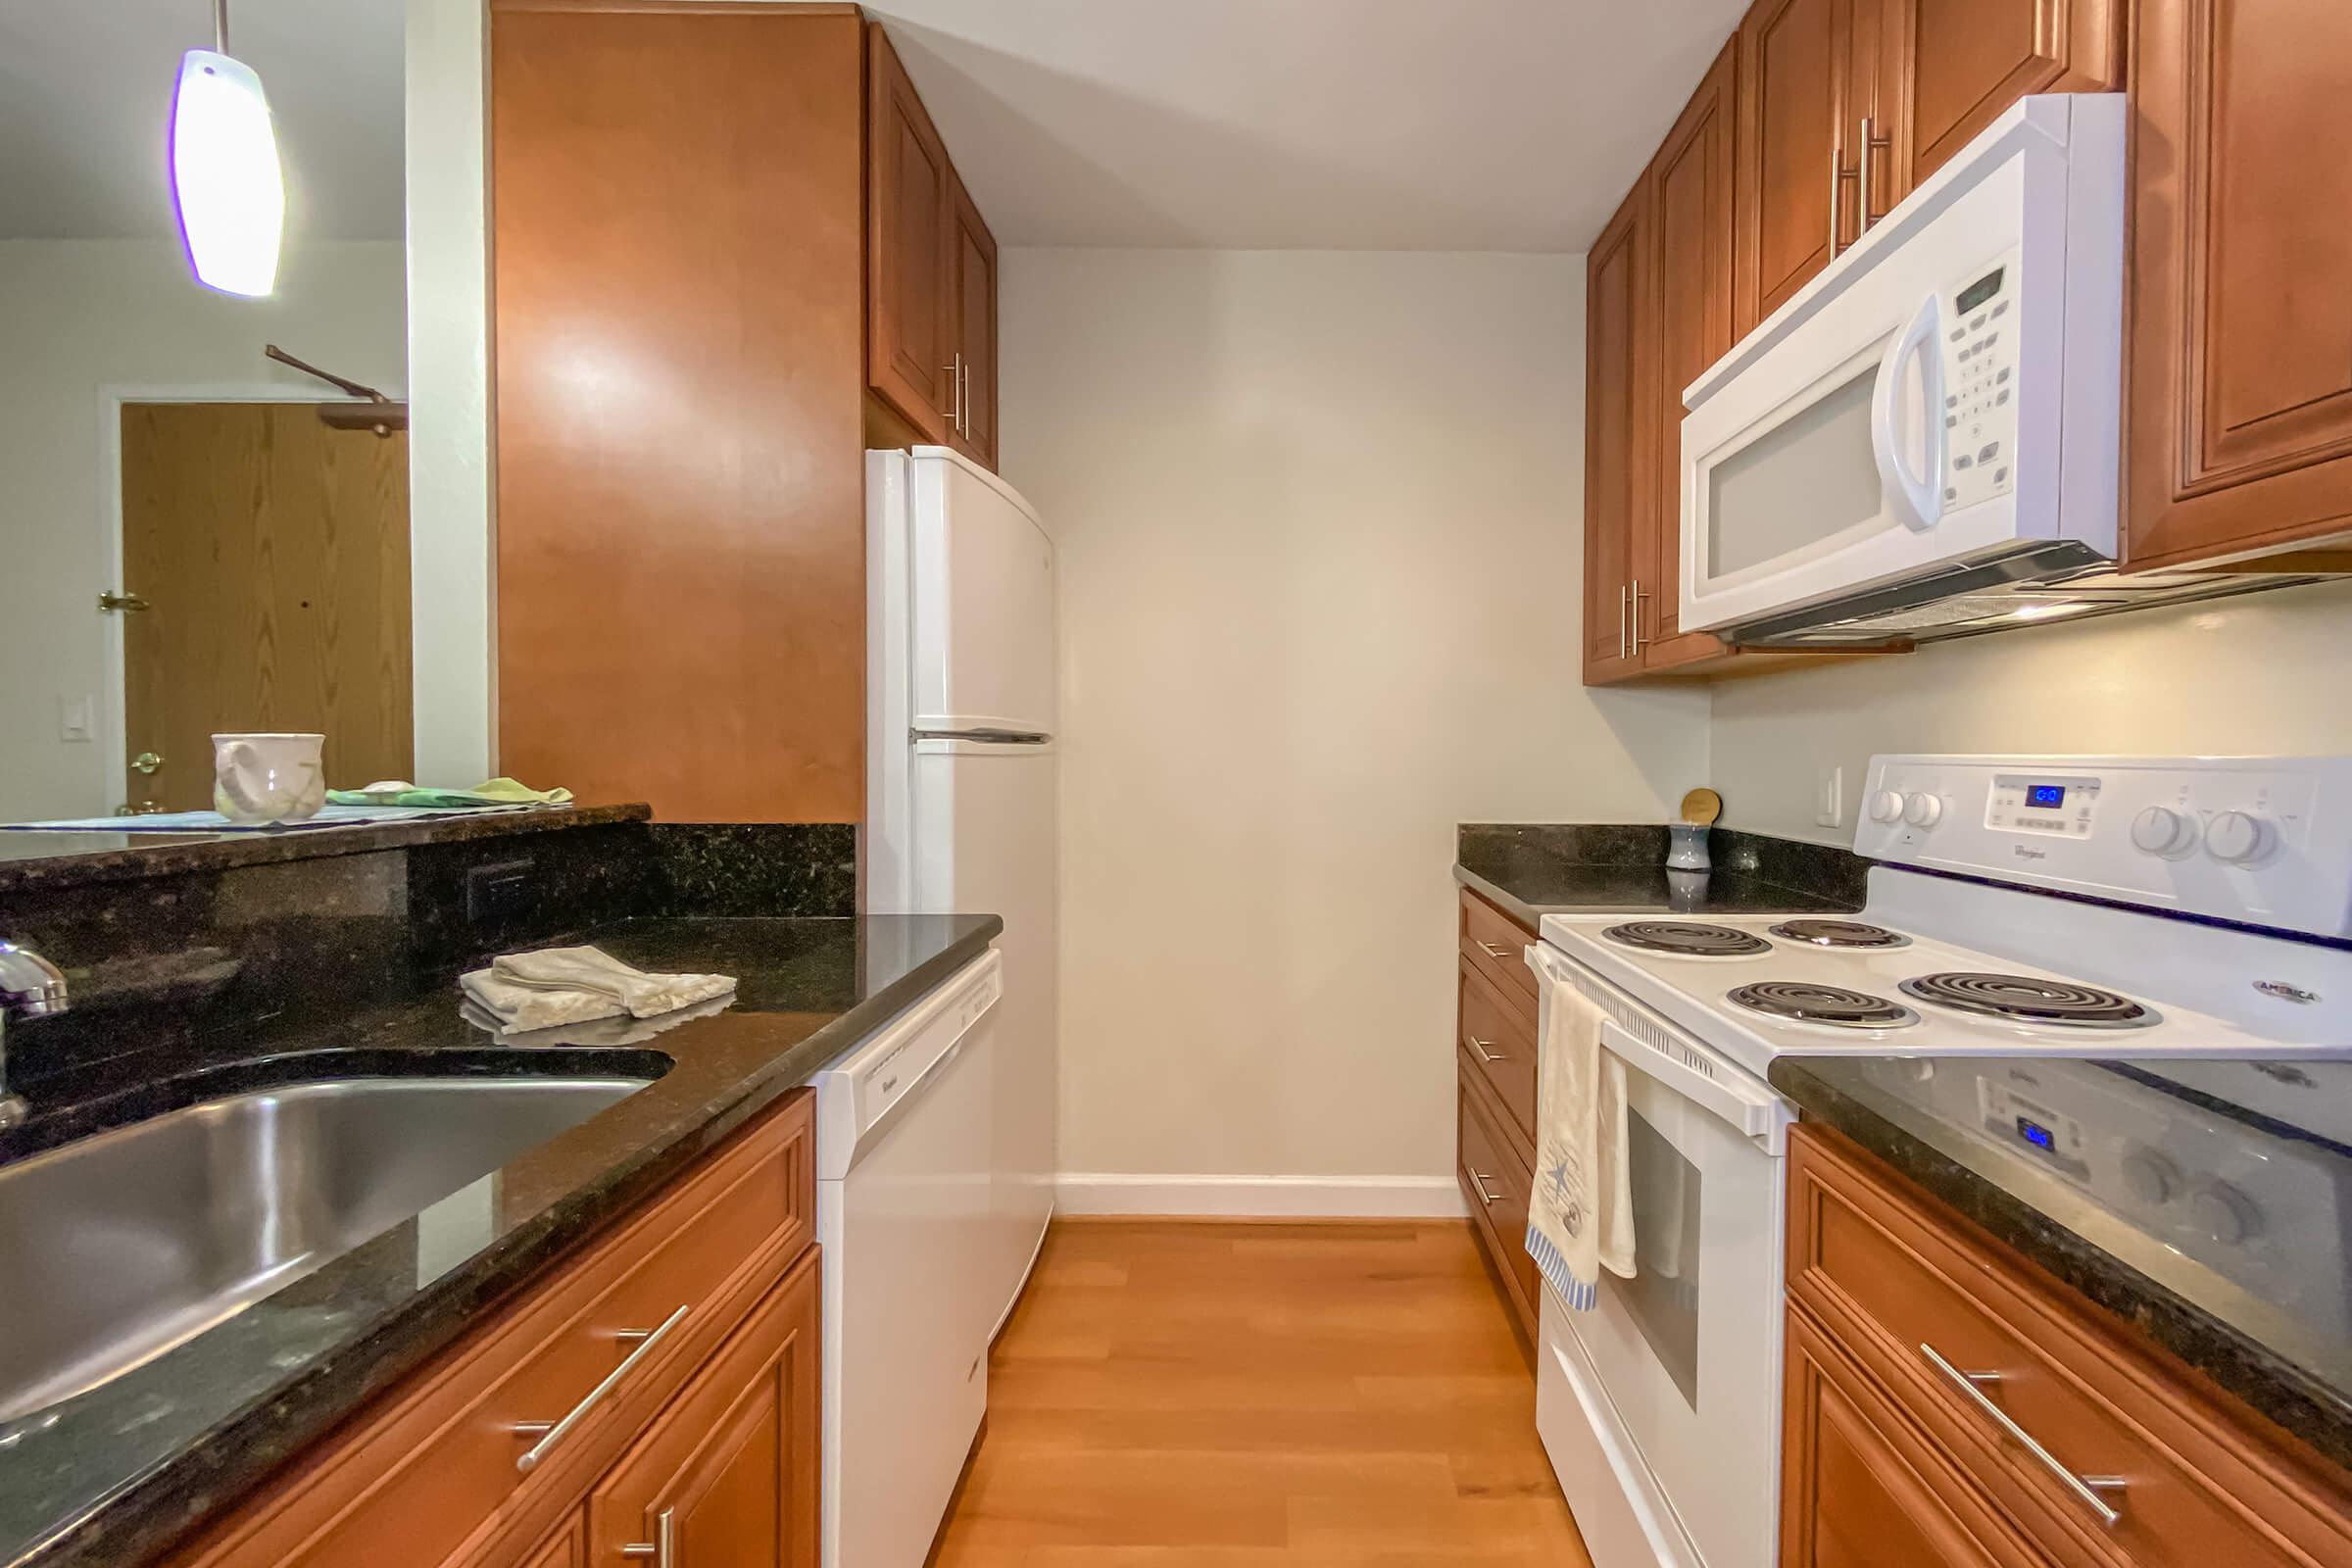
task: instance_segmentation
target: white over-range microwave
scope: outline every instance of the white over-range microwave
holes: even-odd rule
[[[1977,630],[1990,617],[2033,617],[2085,578],[2111,583],[2118,534],[2126,118],[2122,94],[2026,96],[1687,390],[1681,441],[1682,623],[1751,645],[1834,645]]]

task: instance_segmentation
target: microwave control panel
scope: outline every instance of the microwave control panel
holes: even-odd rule
[[[1945,510],[1955,510],[2011,493],[2014,489],[2015,447],[2018,424],[2018,255],[2014,251],[1972,271],[1942,292],[1939,318],[1943,398],[1939,413],[1944,426],[1946,456],[1942,480]]]

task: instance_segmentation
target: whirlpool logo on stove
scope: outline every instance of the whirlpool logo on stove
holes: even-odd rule
[[[2039,860],[2047,858],[2047,852],[2022,845],[2012,844],[2012,852],[2017,858],[2027,860]]]

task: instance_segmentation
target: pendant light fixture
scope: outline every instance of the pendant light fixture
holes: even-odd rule
[[[283,224],[284,189],[270,114],[258,74],[228,54],[227,0],[214,0],[216,48],[188,50],[181,63],[172,115],[170,156],[175,209],[185,248],[197,278],[210,287],[239,296],[266,296],[273,290]]]

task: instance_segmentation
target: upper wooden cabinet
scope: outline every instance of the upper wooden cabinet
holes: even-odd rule
[[[867,355],[869,387],[921,440],[950,445],[993,468],[997,450],[996,245],[880,23],[868,24],[868,170]]]
[[[2015,100],[2027,94],[2061,91],[2104,91],[2119,84],[2121,78],[2121,11],[2128,0],[1875,0],[1883,9],[1885,109],[1891,144],[1889,200],[1898,200],[1957,152]]]
[[[2128,273],[2125,547],[2128,565],[2146,568],[2290,546],[2352,529],[2352,173],[2340,152],[2352,139],[2352,6],[2328,0],[2139,0],[2132,49],[2132,228]]]
[[[1655,508],[1650,496],[1656,479],[1654,369],[1649,185],[1645,179],[1631,193],[1588,254],[1586,511],[1583,665],[1587,683],[1606,682],[1641,669],[1641,649],[1635,641],[1635,580],[1640,571],[1651,568],[1646,542]]]

